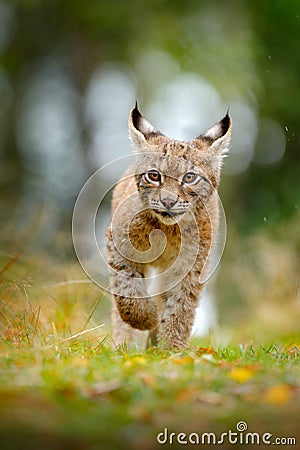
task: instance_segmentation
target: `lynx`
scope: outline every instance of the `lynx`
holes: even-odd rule
[[[126,172],[114,189],[112,203],[112,219],[107,231],[107,253],[111,274],[111,289],[114,295],[114,305],[112,311],[113,339],[116,345],[129,344],[139,338],[140,330],[148,330],[148,345],[159,346],[168,349],[181,349],[187,346],[200,296],[205,284],[201,280],[201,274],[210,254],[213,236],[218,227],[219,213],[217,188],[219,184],[222,163],[229,150],[231,134],[232,122],[228,112],[222,120],[203,134],[188,142],[184,142],[170,139],[154,128],[151,124],[139,111],[137,104],[129,114],[129,132],[136,151],[135,162]]]

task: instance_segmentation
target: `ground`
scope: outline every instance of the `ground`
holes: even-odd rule
[[[244,333],[235,332],[230,342],[220,344],[214,334],[202,339],[192,339],[190,348],[180,353],[166,352],[158,349],[140,350],[114,349],[110,335],[109,322],[109,298],[83,276],[76,264],[59,267],[49,264],[46,269],[38,260],[24,261],[20,255],[2,259],[0,275],[1,309],[0,449],[72,449],[76,450],[117,449],[149,449],[161,447],[174,448],[196,444],[224,448],[247,446],[255,447],[251,440],[260,439],[260,448],[264,448],[263,438],[275,445],[275,439],[280,438],[281,445],[297,448],[300,444],[300,433],[298,425],[300,414],[300,335],[292,334],[256,342]]]

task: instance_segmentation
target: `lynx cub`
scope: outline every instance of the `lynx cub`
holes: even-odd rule
[[[229,149],[232,123],[228,113],[220,122],[198,137],[187,143],[170,139],[155,129],[141,114],[136,105],[130,114],[129,121],[130,135],[136,150],[136,162],[126,172],[114,190],[112,204],[112,220],[107,231],[107,241],[108,261],[111,272],[111,288],[114,295],[114,305],[112,315],[115,344],[119,345],[136,337],[138,330],[149,330],[149,341],[153,345],[160,345],[166,348],[180,349],[186,346],[192,327],[201,292],[204,286],[200,276],[210,252],[212,237],[218,226],[218,199],[217,188],[219,184],[222,162]],[[154,295],[149,289],[149,279],[155,287]]]

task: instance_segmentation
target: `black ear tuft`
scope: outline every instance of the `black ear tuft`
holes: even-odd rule
[[[209,129],[203,134],[198,137],[198,139],[200,139],[204,140],[210,144],[212,145],[215,141],[226,137],[227,133],[229,133],[231,128],[232,122],[232,121],[229,115],[228,110],[224,118],[219,122]]]
[[[138,104],[136,100],[135,105],[131,112],[131,117],[133,125],[137,130],[139,130],[139,126],[142,116],[138,109]]]
[[[231,119],[229,115],[229,107],[227,111],[227,112],[224,118],[219,122],[222,130],[221,135],[224,136],[227,132],[229,129],[231,125]]]

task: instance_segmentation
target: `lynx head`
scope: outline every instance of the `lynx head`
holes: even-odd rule
[[[204,133],[189,142],[184,142],[170,139],[154,128],[148,120],[141,115],[136,105],[130,113],[129,122],[130,136],[134,144],[137,153],[136,164],[136,177],[137,187],[144,207],[150,210],[154,216],[167,225],[172,225],[183,218],[188,220],[189,212],[193,212],[197,205],[205,205],[218,187],[223,160],[228,152],[230,144],[232,121],[228,114],[218,123]]]

